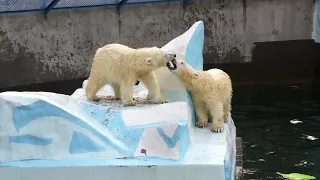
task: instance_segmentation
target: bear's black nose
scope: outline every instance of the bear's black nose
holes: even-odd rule
[[[176,54],[174,54],[174,58],[176,58]]]

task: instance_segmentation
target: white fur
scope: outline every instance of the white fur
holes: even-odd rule
[[[137,80],[141,80],[148,89],[149,91],[148,97],[150,97],[157,103],[165,103],[166,101],[161,94],[160,89],[153,71],[158,68],[165,66],[166,62],[173,59],[176,56],[172,53],[164,53],[160,48],[154,47],[135,49],[119,44],[109,44],[96,51],[86,89],[86,93],[88,100],[97,100],[96,94],[98,90],[106,84],[110,84],[114,91],[115,99],[120,99],[120,96],[125,105],[135,105],[132,94],[132,89]]]
[[[231,107],[232,93],[232,84],[230,78],[227,73],[219,69],[211,69],[207,71],[200,71],[194,70],[191,66],[184,62],[176,60],[176,64],[177,68],[175,70],[171,70],[172,73],[176,75],[191,93],[196,113],[198,117],[197,124],[198,127],[206,127],[208,122],[208,112],[212,119],[212,132],[223,132],[223,121],[226,122],[229,120]]]

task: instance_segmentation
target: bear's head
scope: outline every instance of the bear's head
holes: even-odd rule
[[[182,60],[175,59],[173,60],[172,60],[167,63],[167,67],[173,74],[182,78],[188,78],[197,79],[199,76],[199,74],[188,64],[182,61]]]
[[[139,54],[140,57],[145,56],[145,63],[151,67],[154,68],[165,67],[167,63],[176,59],[176,55],[174,52],[166,51],[162,51],[160,48],[156,47],[153,47],[149,48],[143,48],[139,49],[139,52],[143,52]]]
[[[175,53],[173,52],[167,51],[169,52],[164,52],[164,57],[165,63],[167,63],[176,59],[176,57],[177,57]]]

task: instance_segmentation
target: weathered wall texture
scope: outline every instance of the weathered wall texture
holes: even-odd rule
[[[130,5],[122,7],[120,17],[116,12],[115,7],[60,11],[50,11],[48,20],[44,20],[43,13],[30,13],[7,15],[0,15],[0,88],[51,81],[87,77],[89,73],[93,56],[97,48],[109,43],[122,43],[133,47],[150,46],[161,46],[187,30],[195,21],[202,20],[205,24],[205,48],[204,52],[205,62],[249,62],[251,58],[251,52],[254,42],[291,40],[296,39],[311,39],[313,10],[313,0],[211,0],[207,2],[189,3],[185,10],[180,3],[167,3],[147,5]]]

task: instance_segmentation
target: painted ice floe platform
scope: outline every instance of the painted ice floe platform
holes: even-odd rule
[[[186,101],[181,101],[164,104],[139,104],[134,107],[124,107],[121,100],[115,101],[102,100],[98,102],[92,102],[88,103],[85,94],[86,80],[83,84],[82,88],[76,90],[71,96],[80,103],[88,114],[95,119],[106,126],[111,133],[121,141],[125,143],[129,151],[126,155],[126,157],[155,157],[163,159],[170,159],[177,160],[182,159],[187,150],[190,145],[190,132],[193,133],[192,123],[193,125],[191,109]],[[147,90],[142,83],[133,88],[135,99],[139,102],[146,102]],[[98,92],[98,96],[105,97],[114,95],[111,87],[107,85]]]
[[[99,106],[82,102],[80,97],[82,89],[78,89],[72,97],[60,94],[41,92],[6,92],[0,94],[0,111],[6,121],[1,121],[0,158],[1,158],[0,171],[1,176],[11,180],[27,177],[34,180],[41,179],[71,179],[84,180],[94,177],[95,180],[110,179],[125,179],[129,178],[142,180],[157,179],[167,180],[180,178],[185,180],[197,178],[202,179],[212,179],[212,175],[216,179],[233,179],[235,171],[235,128],[232,119],[225,126],[225,131],[219,134],[210,132],[210,128],[203,129],[195,128],[192,134],[187,134],[190,138],[191,144],[183,158],[177,160],[149,157],[149,149],[145,146],[144,156],[131,158],[126,155],[118,153],[114,146],[128,149],[126,145],[128,141],[122,139],[125,134],[129,136],[130,132],[121,131],[121,127],[107,128],[112,122],[105,124],[92,116],[101,117],[105,112],[99,111],[99,108],[106,109]],[[167,142],[160,138],[149,140],[150,145],[159,143],[158,141]],[[81,119],[90,119],[94,121],[87,121],[87,126],[81,125]],[[147,125],[140,127],[141,131],[153,126]],[[167,134],[167,139],[174,139],[174,135]],[[106,147],[111,141],[115,145],[110,147]],[[158,129],[162,124],[153,124]],[[119,131],[124,134],[116,134],[110,133]],[[158,152],[164,155],[166,151],[162,150]],[[160,131],[152,133],[161,135]],[[132,131],[140,131],[133,127]],[[99,132],[92,132],[94,128]],[[141,109],[148,105],[142,105]],[[121,106],[114,109],[122,109]],[[21,122],[17,123],[22,116]],[[78,117],[77,121],[72,119]],[[91,109],[85,106],[92,106]],[[182,126],[181,128],[190,129]],[[166,140],[173,143],[174,141]]]
[[[184,160],[174,161],[176,160],[164,160],[152,158],[107,159],[77,159],[61,160],[57,161],[53,160],[40,160],[20,161],[12,162],[0,165],[0,175],[6,179],[15,180],[24,177],[34,180],[57,180],[86,180],[90,179],[99,180],[113,179],[122,180],[132,179],[147,180],[153,179],[158,180],[192,180],[196,179],[200,180],[223,179],[229,180],[234,178],[235,169],[234,146],[231,142],[235,136],[228,140],[227,138],[234,130],[233,120],[226,124],[226,131],[220,134],[211,133],[209,128],[203,129],[196,128],[192,141],[193,142],[186,154]]]
[[[144,104],[147,94],[147,90],[142,83],[134,87],[134,97],[142,103],[134,107],[123,107],[121,101],[112,101],[105,99],[98,102],[90,102],[86,99],[84,90],[87,81],[70,96],[60,94],[44,92],[8,92],[0,93],[0,114],[2,118],[0,122],[0,174],[4,179],[17,180],[23,177],[34,180],[50,179],[75,180],[96,179],[115,179],[124,180],[129,178],[142,180],[159,179],[167,180],[176,179],[192,180],[219,179],[233,180],[235,174],[236,152],[235,127],[231,117],[223,133],[211,133],[210,127],[203,129],[195,128],[195,114],[190,95],[179,81],[165,68],[160,68],[155,72],[162,92],[169,103],[163,104]],[[161,49],[175,52],[178,58],[184,60],[196,69],[203,69],[203,59],[202,55],[204,35],[204,24],[199,20],[187,31],[167,44]],[[113,95],[112,89],[107,85],[98,92],[98,96],[106,96]]]

